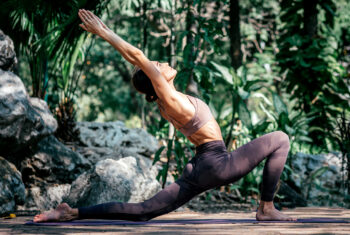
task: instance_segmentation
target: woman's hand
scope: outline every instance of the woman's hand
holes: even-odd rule
[[[81,9],[80,8],[78,14],[83,23],[79,25],[82,28],[88,32],[101,36],[104,33],[110,29],[95,15],[91,12],[87,10]]]

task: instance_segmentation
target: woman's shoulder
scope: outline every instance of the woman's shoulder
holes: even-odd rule
[[[176,92],[175,96],[173,93],[173,97],[171,103],[167,102],[168,103],[161,101],[162,105],[167,111],[167,113],[173,116],[190,116],[192,117],[195,113],[195,108],[190,99],[189,95],[180,92]]]

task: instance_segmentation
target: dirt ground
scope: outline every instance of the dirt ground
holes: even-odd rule
[[[258,223],[220,224],[158,224],[136,225],[80,226],[31,226],[25,225],[25,222],[34,218],[30,216],[20,216],[13,219],[0,219],[0,234],[94,234],[173,234],[237,234],[244,235],[257,234],[261,235],[290,234],[301,234],[305,235],[310,234],[350,234],[350,223],[262,223]],[[225,213],[204,213],[194,212],[187,209],[180,212],[174,212],[152,219],[159,220],[200,219],[255,219],[256,211],[251,211],[247,212],[241,211]],[[318,207],[302,207],[304,208],[286,209],[281,211],[288,215],[299,218],[329,218],[346,220],[350,222],[350,209]]]

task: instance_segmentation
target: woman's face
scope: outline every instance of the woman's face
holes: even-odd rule
[[[152,61],[158,69],[160,72],[168,82],[169,82],[174,79],[177,73],[177,70],[176,70],[171,67],[170,67],[168,63],[161,63],[157,61]]]

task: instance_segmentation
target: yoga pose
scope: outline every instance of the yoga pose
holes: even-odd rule
[[[145,94],[148,102],[156,102],[163,117],[169,121],[195,145],[196,154],[187,164],[181,176],[173,183],[169,185],[149,199],[143,202],[135,203],[110,202],[88,207],[72,208],[65,203],[60,204],[56,209],[35,216],[34,222],[55,221],[62,221],[88,218],[145,221],[172,211],[189,201],[195,196],[209,189],[234,182],[246,175],[262,161],[267,158],[264,168],[260,205],[256,214],[256,220],[297,220],[288,216],[275,209],[273,202],[274,193],[279,179],[284,167],[290,146],[288,135],[280,131],[269,133],[255,139],[232,152],[227,152],[219,126],[212,115],[208,106],[200,99],[178,92],[175,88],[173,82],[177,72],[166,63],[160,63],[156,61],[151,61],[139,50],[122,39],[108,28],[99,18],[89,11],[79,10],[79,16],[83,23],[79,26],[87,31],[97,35],[109,42],[115,49],[119,51],[126,60],[134,65],[135,69],[132,79],[133,84],[139,92]]]

